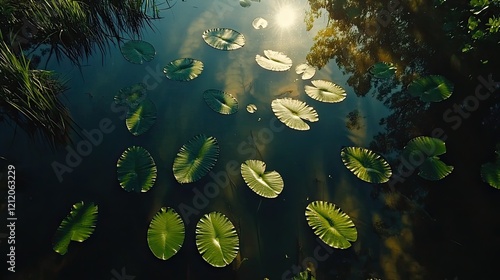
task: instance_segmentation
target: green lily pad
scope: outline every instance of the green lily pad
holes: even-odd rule
[[[138,192],[147,192],[155,183],[157,175],[157,169],[154,161],[150,154],[145,148],[138,146],[132,146],[125,150],[117,161],[117,176],[121,187],[125,190],[129,192],[133,191]]]
[[[272,101],[271,106],[274,113],[279,120],[287,126],[293,129],[298,130],[309,130],[310,128],[308,124],[304,120],[311,122],[315,122],[319,121],[318,115],[314,108],[310,107],[304,102],[297,100],[289,98],[284,98],[280,99],[276,99]]]
[[[202,72],[204,67],[203,62],[195,59],[189,58],[181,58],[170,62],[167,66],[164,67],[163,71],[167,78],[178,81],[189,81],[194,79],[199,76]]]
[[[273,71],[286,71],[290,69],[292,65],[292,60],[287,56],[283,53],[271,50],[264,50],[264,55],[266,56],[256,55],[256,61],[262,68]]]
[[[234,260],[238,253],[239,249],[239,238],[234,226],[226,216],[218,212],[213,212],[204,215],[197,224],[196,229],[196,244],[199,252],[204,260],[211,265],[215,267],[223,267],[229,265]]]
[[[337,103],[343,101],[346,97],[346,91],[340,86],[329,81],[321,80],[315,80],[311,81],[314,86],[305,85],[305,91],[308,96],[314,99],[322,102],[331,103]]]
[[[481,166],[481,176],[483,180],[491,186],[495,188],[500,189],[500,143],[498,144],[497,145],[496,155],[496,159],[494,162],[490,162],[486,163]]]
[[[440,160],[438,156],[446,153],[446,149],[445,142],[437,138],[423,136],[412,138],[403,149],[403,156],[407,162],[408,162],[416,168],[420,168],[418,175],[423,178],[429,180],[438,180],[442,179],[451,173],[455,167],[449,166]]]
[[[59,226],[54,237],[54,243],[53,250],[59,254],[64,255],[67,253],[68,247],[71,241],[82,242],[88,239],[94,233],[98,212],[98,206],[93,203],[85,203],[82,201],[73,205],[71,211],[67,217],[63,219],[63,220]]]
[[[284,183],[281,176],[278,172],[274,171],[265,171],[266,165],[263,161],[257,160],[247,160],[241,164],[241,173],[243,178],[245,182],[250,188],[254,192],[263,197],[270,198],[274,198],[278,196],[282,191],[284,187]]]
[[[444,77],[439,75],[432,75],[430,76],[423,77],[414,81],[408,86],[408,90],[410,94],[414,97],[419,97],[422,101],[427,102],[438,102],[449,98],[452,94],[454,86],[451,82]]]
[[[181,248],[184,242],[185,236],[185,227],[181,217],[174,209],[170,208],[162,207],[159,212],[156,213],[149,226],[147,233],[147,239],[148,245],[152,253],[158,258],[162,260],[166,260],[174,256]]]
[[[137,136],[142,134],[149,130],[153,126],[156,121],[157,117],[157,111],[155,106],[153,102],[149,99],[145,99],[136,107],[132,109],[127,113],[126,120],[126,125],[128,129],[133,135]]]
[[[194,137],[188,142],[181,147],[174,160],[173,169],[174,176],[179,183],[189,183],[194,182],[200,179],[211,171],[217,161],[219,153],[219,147],[216,138],[206,136],[201,134]]]
[[[116,104],[122,106],[126,106],[129,108],[134,108],[140,104],[146,97],[147,88],[145,84],[141,83],[138,83],[131,86],[120,89],[116,96],[115,94],[114,100]]]
[[[212,29],[205,30],[202,37],[207,44],[212,47],[219,50],[235,50],[240,48],[244,46],[245,42],[245,37],[240,33],[232,29],[226,28],[216,28]]]
[[[221,114],[235,114],[238,110],[238,101],[230,94],[224,92],[220,90],[211,89],[204,91],[203,97],[208,106],[213,110]]]
[[[329,202],[321,201],[314,201],[307,206],[305,214],[307,222],[317,236],[328,245],[334,248],[342,249],[346,249],[350,247],[352,242],[356,241],[358,236],[356,228],[350,217],[334,204]]]
[[[390,166],[384,158],[376,153],[368,149],[360,147],[344,147],[341,151],[341,159],[344,164],[355,176],[364,181],[370,183],[384,183],[388,181],[392,174],[392,171]]]
[[[379,79],[386,79],[391,77],[395,74],[397,69],[392,63],[378,62],[369,68],[369,72],[374,78]]]
[[[155,57],[156,53],[155,48],[149,43],[144,41],[138,40],[130,40],[123,45],[120,49],[122,54],[126,60],[132,63],[137,64],[141,64],[151,61]]]

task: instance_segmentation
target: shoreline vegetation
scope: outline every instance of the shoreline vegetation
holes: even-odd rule
[[[0,121],[12,126],[16,132],[18,127],[26,132],[32,140],[48,143],[51,148],[71,143],[70,134],[75,125],[70,113],[60,101],[59,96],[67,90],[65,83],[54,71],[46,70],[47,63],[54,57],[59,61],[68,60],[77,67],[81,67],[81,62],[98,52],[104,56],[111,47],[118,45],[121,41],[141,37],[141,32],[146,28],[153,29],[152,21],[160,18],[160,11],[174,7],[169,1],[143,0],[118,1],[114,0],[99,1],[89,0],[76,1],[70,0],[0,0],[0,77]]]

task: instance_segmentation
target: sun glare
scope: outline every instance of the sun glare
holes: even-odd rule
[[[277,25],[281,27],[282,28],[287,28],[291,26],[295,22],[296,18],[296,13],[292,7],[287,5],[280,8],[277,13],[275,18]]]

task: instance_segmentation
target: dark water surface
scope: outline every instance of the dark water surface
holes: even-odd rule
[[[324,10],[308,32],[303,13],[311,8],[307,0],[252,2],[251,7],[243,8],[235,1],[179,1],[173,8],[162,13],[164,18],[154,22],[155,31],[145,31],[142,39],[154,45],[158,55],[150,62],[137,66],[126,61],[116,47],[103,60],[95,55],[80,72],[68,64],[49,63],[49,68],[62,72],[71,89],[62,98],[81,130],[97,129],[102,119],[109,119],[113,128],[71,172],[64,174],[61,183],[50,166],[55,161],[64,163],[67,152],[64,148],[55,153],[30,141],[22,132],[3,127],[0,152],[17,170],[16,274],[2,272],[2,279],[118,279],[124,272],[138,279],[285,279],[313,262],[318,279],[495,279],[500,241],[500,193],[480,180],[479,165],[493,159],[494,146],[499,137],[498,132],[482,124],[499,120],[491,117],[488,109],[498,101],[498,90],[467,116],[448,120],[442,114],[472,94],[479,83],[477,76],[499,78],[492,65],[457,56],[453,41],[444,38],[438,11],[425,1],[361,3],[335,0],[337,14],[329,14]],[[410,138],[422,135],[432,136],[433,131],[446,135],[447,152],[441,159],[455,168],[452,174],[440,181],[427,181],[413,174],[394,186],[369,184],[358,179],[343,166],[339,150],[345,146],[368,147],[385,156],[397,174],[399,152]],[[172,162],[179,148],[195,135],[200,133],[216,137],[222,149],[213,173],[228,176],[232,181],[208,202],[197,200],[195,190],[203,192],[214,178],[207,176],[193,184],[179,185],[172,174]],[[240,240],[240,253],[232,265],[215,269],[203,261],[196,248],[194,232],[198,218],[211,211],[223,212],[236,225]],[[336,204],[354,220],[359,239],[347,250],[331,249],[317,239],[305,220],[305,207],[313,200],[325,200]],[[186,240],[178,254],[166,261],[159,260],[149,251],[146,234],[150,221],[162,206],[178,209],[182,205],[194,206],[205,203],[199,212],[183,216],[186,226]],[[120,89],[139,82],[147,82],[151,89],[147,93],[158,109],[158,119],[150,131],[137,137],[128,133],[121,111],[112,110],[113,97]],[[116,180],[116,160],[131,145],[144,146],[157,163],[158,177],[155,186],[147,193],[126,193]],[[95,202],[99,207],[98,225],[93,235],[82,244],[71,243],[67,254],[62,257],[52,250],[52,237],[73,204],[81,200]],[[239,172],[232,172],[231,163],[239,164],[248,159],[265,160],[268,169],[279,171],[285,183],[284,191],[275,199],[260,198],[246,186]],[[317,110],[320,119],[308,132],[289,129],[276,120],[270,105],[273,99],[286,96],[302,100]],[[456,85],[452,98],[438,104],[426,105],[402,90],[418,74],[444,75]],[[328,79],[346,89],[347,99],[337,105],[318,102],[305,95],[304,86],[311,83],[294,73],[295,66],[306,61],[321,68],[312,79]],[[205,29],[227,26],[240,32],[247,38],[243,49],[225,52],[213,49],[203,42],[201,35]],[[204,72],[197,78],[188,82],[170,81],[160,71],[169,62],[182,56],[204,61]],[[239,111],[233,115],[220,115],[211,110],[202,99],[203,91],[211,88],[224,90],[239,99]],[[284,52],[293,60],[292,70],[285,72],[273,72],[260,68],[254,57],[268,49]],[[366,70],[377,61],[390,61],[399,67],[396,78],[385,81],[371,80]],[[275,16],[287,3],[297,15],[291,27],[280,27]],[[257,17],[268,19],[269,27],[257,30],[250,24]],[[358,112],[354,125],[346,126],[348,113]],[[252,103],[259,109],[253,114],[246,112],[245,106]],[[389,16],[378,22],[375,16],[390,9]],[[7,250],[4,238],[0,246],[3,256]],[[363,29],[368,21],[375,30]]]

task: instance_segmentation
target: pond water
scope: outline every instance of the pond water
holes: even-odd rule
[[[0,154],[17,167],[16,274],[1,272],[8,279],[265,279],[285,279],[312,265],[318,279],[484,279],[495,271],[495,259],[500,249],[499,192],[481,180],[479,166],[493,159],[495,142],[499,140],[498,117],[491,112],[498,100],[496,88],[465,115],[450,111],[446,119],[443,114],[472,94],[481,81],[500,78],[494,71],[493,49],[489,64],[464,60],[453,51],[453,40],[442,37],[441,21],[429,1],[358,3],[335,1],[336,13],[330,14],[325,9],[313,20],[303,14],[324,1],[256,1],[244,9],[237,1],[222,0],[206,1],[186,0],[161,13],[163,18],[154,22],[154,30],[145,30],[142,39],[155,46],[156,56],[152,61],[139,65],[126,61],[116,46],[104,57],[92,56],[79,71],[69,63],[50,61],[48,68],[62,73],[70,88],[62,98],[78,126],[77,131],[96,131],[104,120],[109,128],[91,151],[59,178],[52,168],[54,161],[67,164],[68,146],[54,152],[32,142],[23,132],[3,127]],[[399,157],[402,148],[411,138],[422,135],[438,137],[446,142],[447,151],[440,159],[455,168],[450,175],[439,181],[427,181],[414,174],[401,176],[401,182],[371,184],[360,180],[345,167],[340,158],[341,147],[354,146],[370,148],[384,156],[392,166],[394,175],[401,175]],[[240,253],[232,264],[223,268],[213,268],[202,259],[195,245],[195,224],[204,214],[212,211],[224,213],[235,225],[240,239]],[[319,240],[308,225],[304,214],[306,206],[315,199],[333,202],[351,217],[358,231],[358,238],[349,249],[331,249]],[[220,154],[212,175],[190,184],[179,184],[173,176],[172,165],[179,148],[198,133],[215,137],[220,145]],[[151,219],[164,205],[180,211],[186,225],[185,243],[177,255],[166,261],[158,260],[148,248],[146,233]],[[125,149],[134,145],[142,146],[150,152],[159,170],[155,186],[147,193],[128,193],[121,188],[116,178],[116,162]],[[72,243],[64,257],[52,251],[52,239],[56,229],[73,204],[80,201],[92,201],[100,207],[95,233],[83,243]],[[113,105],[118,90],[141,82],[148,86],[147,96],[156,105],[158,116],[153,128],[139,136],[133,136],[127,129],[122,110]],[[275,199],[261,198],[247,187],[239,171],[239,164],[248,159],[265,160],[268,169],[279,171],[284,181],[284,191]],[[304,101],[318,112],[319,118],[308,131],[292,130],[277,120],[271,108],[272,99],[288,97]],[[403,90],[414,77],[428,74],[443,75],[455,85],[452,98],[439,103],[423,103]],[[294,72],[295,66],[306,62],[319,68],[313,78],[331,81],[345,89],[347,96],[343,102],[331,104],[312,100],[303,90],[312,83]],[[219,51],[207,45],[200,36],[205,30],[218,27],[232,28],[243,34],[246,40],[245,47],[232,51]],[[204,62],[203,73],[190,82],[168,80],[161,71],[172,60],[185,57]],[[234,115],[221,115],[211,110],[202,98],[206,89],[221,89],[237,98],[240,110]],[[293,60],[291,71],[277,72],[265,70],[256,63],[255,56],[266,50],[281,51]],[[368,73],[369,66],[381,61],[391,62],[399,69],[394,77],[384,80],[372,79]],[[213,198],[202,199],[200,194],[210,192],[207,186],[226,177],[231,180],[219,188]],[[266,19],[270,25],[263,29],[255,29],[251,22],[258,17]],[[254,103],[258,110],[251,115],[245,108]],[[1,241],[2,254],[7,251],[6,243]],[[181,212],[188,206],[194,212]],[[76,146],[82,139],[75,135]],[[286,8],[285,16],[276,16]]]

